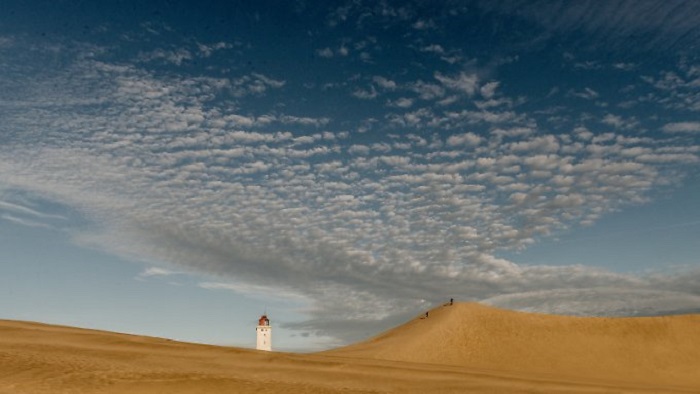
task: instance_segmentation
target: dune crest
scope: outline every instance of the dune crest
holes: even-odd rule
[[[539,374],[619,381],[677,384],[700,388],[700,315],[688,315],[630,318],[603,318],[560,316],[503,310],[475,303],[455,303],[430,310],[429,319],[422,316],[370,339],[353,345],[325,352],[338,356],[450,365]]]

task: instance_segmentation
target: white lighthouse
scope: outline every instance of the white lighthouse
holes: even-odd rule
[[[271,351],[271,333],[272,329],[270,325],[270,321],[266,315],[262,315],[259,320],[258,326],[256,327],[257,339],[256,349],[259,350]]]

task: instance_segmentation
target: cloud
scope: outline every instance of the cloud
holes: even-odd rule
[[[557,293],[563,298],[558,310],[573,310],[575,297],[596,300],[577,306],[586,313],[621,313],[615,291],[626,300],[639,296],[638,311],[654,313],[675,302],[685,308],[697,297],[697,273],[674,276],[621,274],[585,266],[525,266],[497,257],[504,252],[520,250],[570,228],[592,224],[611,212],[647,202],[658,190],[666,190],[697,169],[700,147],[673,135],[631,136],[626,131],[636,119],[612,114],[604,119],[613,129],[606,133],[594,133],[582,127],[557,131],[514,109],[438,108],[431,100],[480,95],[496,99],[499,87],[493,81],[482,85],[474,73],[441,74],[430,71],[436,83],[419,81],[400,85],[379,76],[357,98],[375,99],[380,91],[399,103],[400,93],[413,92],[411,109],[364,117],[361,126],[378,124],[371,132],[357,133],[352,122],[338,122],[322,114],[297,112],[263,96],[293,85],[261,73],[241,73],[222,78],[158,73],[141,64],[117,64],[80,57],[56,69],[32,68],[23,75],[0,76],[19,87],[5,98],[0,149],[0,181],[4,188],[26,191],[78,211],[86,223],[67,230],[74,242],[147,264],[143,277],[159,277],[168,273],[154,269],[165,261],[179,271],[218,277],[217,281],[199,280],[201,288],[233,291],[252,296],[296,294],[308,319],[289,326],[345,342],[369,334],[449,298],[479,300],[528,308]],[[2,200],[5,218],[35,219],[40,211],[28,205]]]
[[[245,283],[229,282],[199,282],[198,287],[209,290],[225,290],[234,292],[248,297],[278,302],[302,304],[309,301],[307,298],[297,292],[282,289],[278,286],[272,287],[249,284]]]
[[[520,293],[496,296],[482,301],[483,303],[503,308],[533,312],[581,316],[648,316],[681,313],[699,313],[700,295],[674,291],[650,289],[646,285],[617,288],[595,287],[583,289],[558,289]]]
[[[147,144],[125,145],[118,152],[122,159],[115,161],[99,153],[62,148],[44,150],[41,158],[32,158],[34,171],[20,178],[11,174],[25,164],[23,157],[31,157],[31,144],[20,150],[2,150],[2,178],[13,185],[51,195],[73,206],[82,206],[107,229],[104,233],[92,231],[75,236],[81,242],[145,261],[168,261],[195,271],[238,278],[234,285],[205,285],[259,296],[272,289],[289,288],[309,300],[311,320],[294,327],[349,340],[445,298],[478,299],[539,289],[558,288],[564,283],[575,288],[635,283],[635,279],[580,267],[569,268],[549,267],[526,268],[492,256],[495,251],[524,246],[564,225],[619,208],[619,203],[643,196],[650,183],[662,181],[661,170],[643,162],[629,168],[618,166],[630,157],[598,162],[586,156],[584,146],[577,151],[581,158],[557,154],[564,143],[555,136],[519,136],[519,141],[490,152],[491,160],[482,160],[482,150],[458,151],[459,160],[442,161],[414,155],[412,159],[374,154],[374,148],[352,143],[346,151],[360,156],[350,161],[335,153],[326,158],[325,171],[314,171],[305,152],[326,147],[326,139],[307,139],[302,147],[294,143],[302,136],[283,138],[256,132],[239,132],[230,136],[231,149],[208,150],[200,156],[197,146],[208,146],[194,139],[187,149],[151,157],[152,162],[135,164],[133,155],[147,157],[170,137],[158,137]],[[511,204],[496,203],[494,191],[517,182],[508,176],[513,165],[519,165],[525,181],[519,198]],[[430,153],[445,153],[464,144],[477,145],[485,138],[474,134],[453,134],[444,140],[444,148],[432,148]],[[332,322],[357,320],[356,328],[344,330]],[[209,130],[202,141],[211,141],[226,136]],[[224,156],[237,164],[229,168],[217,165]],[[76,175],[74,162],[92,163]],[[230,155],[232,149],[244,149],[245,155]],[[613,178],[622,174],[627,181],[617,184]],[[254,172],[240,171],[267,162]],[[541,156],[530,156],[533,151],[550,152]],[[555,176],[573,178],[565,183]],[[549,171],[543,178],[534,171]]]
[[[169,50],[162,49],[158,49],[148,52],[141,53],[139,56],[139,60],[146,62],[160,60],[165,62],[174,64],[179,66],[185,61],[194,59],[192,53],[188,49],[182,48],[177,49]]]
[[[140,277],[163,276],[168,276],[178,274],[180,273],[173,271],[166,269],[158,267],[149,267],[139,274]]]
[[[442,85],[449,89],[459,91],[470,97],[474,95],[478,88],[478,84],[479,80],[476,74],[467,74],[462,72],[455,76],[449,77],[437,71],[434,76]]]
[[[415,100],[413,99],[403,97],[397,99],[393,101],[389,101],[387,104],[392,107],[404,108],[408,108],[414,105]]]
[[[438,101],[437,104],[441,106],[447,106],[453,104],[459,100],[459,96],[455,95],[451,95],[453,96],[449,96],[443,99]]]
[[[309,300],[311,320],[298,326],[325,335],[332,333],[346,340],[388,323],[451,295],[463,299],[480,299],[545,289],[556,289],[565,284],[581,290],[604,284],[634,286],[640,279],[581,267],[523,267],[493,256],[494,251],[525,246],[571,222],[590,220],[590,216],[617,209],[620,203],[643,196],[651,183],[663,181],[662,169],[640,161],[635,166],[623,165],[636,156],[623,155],[614,137],[589,144],[609,148],[607,162],[588,155],[585,145],[575,149],[576,157],[558,153],[570,144],[553,135],[535,136],[528,133],[509,133],[518,140],[490,151],[487,159],[479,149],[456,151],[459,161],[429,159],[427,154],[449,153],[454,147],[491,145],[489,138],[470,133],[450,135],[424,155],[413,155],[411,159],[374,153],[376,149],[348,141],[347,152],[360,156],[350,161],[331,153],[322,172],[313,170],[305,152],[334,144],[334,139],[305,138],[303,147],[297,144],[302,136],[241,131],[221,133],[209,129],[182,148],[153,157],[154,162],[136,164],[130,157],[161,149],[170,136],[162,136],[145,143],[122,146],[117,153],[124,159],[114,161],[99,153],[58,147],[56,151],[44,150],[41,157],[31,155],[32,146],[3,152],[3,180],[53,196],[72,205],[85,207],[108,231],[77,234],[77,240],[145,261],[169,261],[191,270],[239,278],[240,283],[204,286],[259,295],[270,289],[287,287]],[[509,203],[497,202],[494,192],[519,184],[507,175],[518,165],[524,181]],[[22,178],[11,175],[31,156],[36,171]],[[364,322],[352,330],[337,330],[335,323],[350,319]],[[200,153],[198,147],[226,136],[221,148]],[[223,156],[237,164],[228,168],[217,165]],[[269,163],[253,172],[240,171],[262,162]],[[74,162],[91,164],[76,175]],[[231,155],[231,149],[244,149],[245,155]],[[406,137],[407,144],[419,143],[420,139]],[[198,185],[196,192],[187,186],[191,181]],[[82,139],[76,138],[70,145],[80,146]]]
[[[445,53],[444,49],[441,45],[437,44],[430,44],[432,45],[428,45],[421,48],[420,49],[421,52],[426,52],[440,54],[440,55]]]
[[[321,49],[317,49],[316,52],[317,56],[324,58],[343,57],[347,57],[350,53],[350,48],[344,44],[341,44],[338,48],[334,50],[330,47],[326,47]]]
[[[578,91],[570,90],[567,95],[570,96],[590,100],[596,99],[600,97],[600,94],[594,90],[590,88],[586,87],[582,91]]]
[[[618,129],[624,129],[628,130],[640,127],[639,126],[639,123],[635,117],[625,118],[621,116],[612,114],[607,114],[602,118],[602,123],[612,126]]]
[[[51,219],[53,218],[64,219],[66,218],[60,215],[50,214],[44,213],[34,209],[18,204],[7,201],[0,200],[0,210],[13,212],[19,214],[32,216],[36,218],[45,219]]]
[[[634,63],[630,63],[621,62],[613,64],[613,68],[620,70],[626,71],[630,71],[635,70],[638,66],[638,65]]]
[[[320,127],[327,125],[330,121],[330,119],[325,117],[321,118],[304,117],[285,115],[278,118],[281,123],[286,124],[297,124],[305,126],[309,126]]]
[[[232,44],[224,42],[217,42],[209,45],[198,43],[197,45],[199,52],[200,56],[206,58],[211,56],[214,52],[221,50],[234,48]]]
[[[324,58],[332,58],[334,55],[332,48],[327,47],[326,48],[320,49],[316,51],[317,55]]]
[[[437,56],[442,60],[450,64],[455,64],[463,59],[462,51],[453,49],[445,49],[442,45],[438,44],[434,44],[426,45],[418,44],[417,50],[423,53],[431,53]]]
[[[672,123],[668,123],[663,126],[662,130],[667,133],[693,133],[700,132],[700,122],[676,122]]]
[[[418,94],[420,99],[426,100],[430,100],[444,96],[445,90],[440,85],[428,83],[422,81],[418,81],[409,85],[409,89],[413,91]]]
[[[488,99],[492,98],[495,94],[496,89],[497,89],[501,82],[495,81],[491,82],[489,82],[485,84],[480,88],[480,92],[483,97]]]
[[[603,68],[603,66],[600,62],[594,61],[586,61],[584,62],[578,62],[574,63],[574,67],[579,69],[588,70],[598,70]]]
[[[481,137],[473,133],[466,133],[459,135],[453,135],[448,138],[446,142],[448,146],[453,146],[468,145],[473,146],[477,145],[482,141]]]
[[[374,76],[372,79],[374,83],[375,83],[382,88],[389,90],[393,90],[397,88],[397,85],[395,81],[387,79],[387,78],[380,76]]]
[[[419,19],[412,24],[412,27],[417,30],[422,30],[435,29],[436,25],[434,21],[429,19],[430,20]]]
[[[361,89],[357,89],[352,92],[352,96],[353,96],[360,99],[367,100],[371,100],[377,97],[378,93],[374,87],[375,86],[370,86],[370,89],[368,90]]]
[[[222,79],[221,84],[224,87],[229,87],[232,93],[236,97],[243,97],[249,95],[262,95],[271,89],[279,89],[283,87],[286,82],[282,80],[276,80],[259,73],[253,73],[228,81]]]
[[[1,215],[0,214],[0,218],[7,221],[24,226],[29,227],[47,228],[51,228],[51,226],[45,223],[29,219],[19,217],[6,213]]]
[[[34,206],[30,198],[21,195],[12,195],[15,193],[4,193],[0,188],[0,194],[7,194],[7,200],[0,200],[0,218],[5,221],[23,226],[30,227],[52,229],[59,229],[66,225],[66,216],[43,212],[30,206]],[[8,201],[11,199],[17,202]]]
[[[135,279],[140,281],[144,281],[150,278],[166,278],[171,277],[177,275],[186,275],[186,273],[159,267],[148,267],[138,274]],[[175,281],[170,283],[175,284]]]
[[[641,79],[655,89],[658,94],[650,95],[648,100],[658,104],[664,108],[682,111],[689,111],[696,112],[700,111],[700,94],[697,93],[697,88],[700,84],[700,78],[695,71],[694,67],[681,63],[674,69],[663,71],[656,76],[642,75]]]

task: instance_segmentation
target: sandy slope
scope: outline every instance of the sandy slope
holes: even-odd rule
[[[417,319],[367,342],[334,351],[309,355],[259,352],[252,350],[180,343],[163,339],[15,321],[0,321],[0,393],[267,393],[403,392],[567,393],[698,392],[700,315],[646,320],[633,319],[615,320],[577,319],[513,313],[469,304],[435,309],[428,320]],[[393,358],[406,361],[389,361],[381,358]],[[635,368],[642,368],[640,373],[630,372]],[[541,330],[537,336],[529,330]],[[445,362],[453,365],[429,364]]]
[[[431,311],[428,319],[419,318],[364,342],[327,352],[329,354],[362,358],[445,364],[530,373],[539,375],[546,374],[604,380],[676,385],[700,388],[700,315],[669,316],[644,318],[586,318],[558,316],[507,311],[472,303],[457,303],[452,306],[444,306]]]

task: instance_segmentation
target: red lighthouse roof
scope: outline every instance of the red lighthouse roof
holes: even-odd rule
[[[269,326],[270,324],[270,322],[266,315],[262,315],[259,320],[259,326]]]

